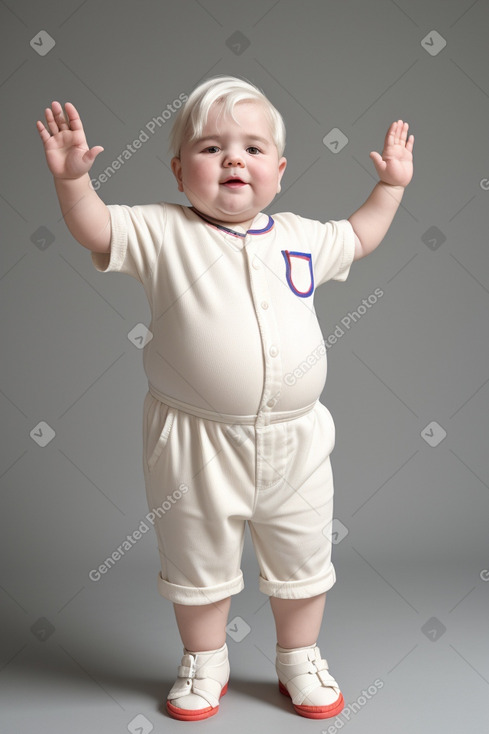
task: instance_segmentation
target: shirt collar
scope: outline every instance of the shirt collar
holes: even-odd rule
[[[260,212],[252,222],[258,224],[263,224],[264,226],[258,228],[250,229],[246,232],[241,232],[230,228],[223,225],[217,224],[209,220],[194,207],[190,207],[191,212],[192,211],[208,224],[213,227],[226,233],[243,239],[248,235],[258,235],[263,234],[269,231],[274,227],[274,219],[269,215],[264,214]]]

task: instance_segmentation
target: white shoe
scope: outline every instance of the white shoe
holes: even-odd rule
[[[336,681],[329,672],[327,661],[321,658],[320,649],[315,645],[293,649],[284,649],[277,644],[276,670],[279,680],[279,688],[282,693],[290,697],[297,713],[308,718],[321,719],[335,716],[340,713],[344,706],[344,699]]]
[[[184,648],[184,654],[178,670],[178,677],[167,697],[167,709],[170,715],[174,718],[188,721],[205,719],[216,714],[219,708],[219,698],[227,692],[230,669],[226,642],[222,647],[216,650],[197,652],[191,652]]]

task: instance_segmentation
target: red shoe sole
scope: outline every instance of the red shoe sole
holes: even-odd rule
[[[297,705],[293,704],[295,711],[300,715],[307,718],[316,719],[320,719],[329,718],[337,715],[344,709],[344,699],[342,694],[340,693],[338,700],[327,706],[311,706]],[[291,698],[290,694],[286,687],[279,681],[279,689],[281,693]]]
[[[173,718],[184,721],[194,721],[206,719],[216,714],[219,710],[219,706],[213,707],[210,706],[202,709],[192,710],[183,709],[175,706],[169,701],[167,701],[167,711]],[[228,684],[226,683],[221,692],[220,699],[227,692]]]

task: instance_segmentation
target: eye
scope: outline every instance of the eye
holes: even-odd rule
[[[218,146],[213,145],[206,148],[205,148],[203,152],[212,153],[214,153],[218,151],[219,150]]]
[[[249,146],[247,149],[248,152],[252,155],[256,155],[260,153],[261,151],[255,146]]]

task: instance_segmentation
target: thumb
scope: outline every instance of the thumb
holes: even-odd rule
[[[370,157],[373,161],[375,166],[377,167],[384,168],[386,164],[383,160],[381,155],[377,152],[376,151],[372,151],[369,155]]]
[[[381,163],[385,163],[386,162],[382,160],[382,156],[374,150],[370,153],[370,157],[378,167]]]
[[[90,149],[86,152],[84,156],[84,160],[89,163],[92,164],[97,156],[103,151],[104,151],[104,148],[100,146],[94,146],[94,147]]]

